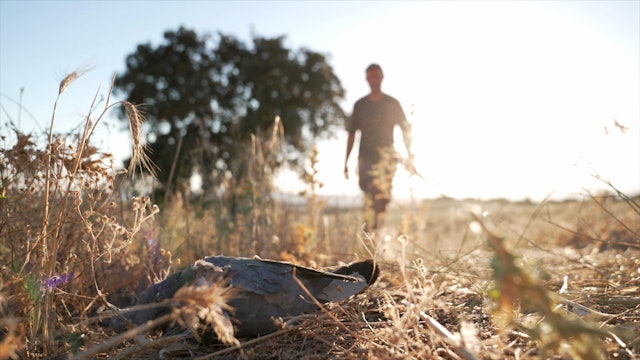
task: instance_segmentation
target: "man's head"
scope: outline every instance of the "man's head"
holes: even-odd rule
[[[383,73],[379,64],[373,63],[367,67],[366,72],[366,78],[373,93],[381,91],[381,85],[383,78]]]

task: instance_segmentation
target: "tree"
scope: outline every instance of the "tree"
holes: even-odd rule
[[[222,175],[243,176],[244,167],[242,154],[251,134],[264,132],[272,125],[276,116],[280,116],[285,136],[286,156],[279,165],[287,162],[295,164],[300,154],[308,150],[311,138],[332,136],[346,116],[337,102],[344,97],[344,90],[324,55],[304,48],[296,50],[287,49],[284,44],[285,37],[266,38],[253,36],[250,46],[232,36],[223,34],[198,36],[194,31],[181,27],[176,31],[165,31],[163,43],[155,47],[148,43],[139,45],[136,51],[126,57],[126,71],[116,77],[114,92],[125,94],[127,101],[137,104],[144,104],[149,135],[147,139],[152,152],[150,158],[160,168],[159,179],[162,183],[171,183],[173,188],[190,178],[196,170],[202,176],[206,187],[216,186],[214,179]],[[169,179],[171,166],[177,164],[174,179]]]

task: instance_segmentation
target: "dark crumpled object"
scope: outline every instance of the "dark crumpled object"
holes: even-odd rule
[[[277,330],[274,319],[294,316],[317,311],[318,307],[294,279],[294,268],[296,277],[319,303],[337,302],[359,293],[375,282],[379,274],[378,266],[371,260],[359,261],[346,266],[330,268],[324,271],[279,261],[251,258],[212,256],[198,262],[158,283],[151,286],[141,293],[138,304],[148,304],[171,298],[183,286],[204,280],[211,282],[226,281],[228,285],[240,290],[240,294],[229,301],[229,305],[234,308],[233,314],[228,314],[234,325],[236,337],[250,337],[268,333]],[[117,330],[124,330],[126,323],[138,325],[170,312],[169,307],[156,308],[134,311],[112,319],[111,326]]]

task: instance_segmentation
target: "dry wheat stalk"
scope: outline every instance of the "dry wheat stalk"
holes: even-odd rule
[[[150,149],[147,144],[143,142],[141,127],[145,120],[144,115],[138,107],[127,101],[122,102],[128,117],[130,130],[133,146],[131,159],[128,171],[132,177],[136,168],[145,169],[154,177],[156,177],[156,171],[157,167],[149,158],[146,152]]]

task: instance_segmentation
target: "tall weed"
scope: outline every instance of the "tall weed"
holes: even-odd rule
[[[124,250],[132,245],[134,237],[144,224],[159,211],[147,198],[135,198],[131,208],[124,204],[117,189],[122,172],[115,169],[113,157],[91,145],[90,140],[97,126],[111,108],[124,105],[132,108],[132,104],[106,103],[104,109],[94,119],[95,97],[80,133],[63,136],[54,133],[57,106],[65,90],[80,76],[82,72],[73,72],[62,80],[44,147],[34,135],[21,133],[18,129],[13,129],[17,139],[13,146],[3,148],[0,154],[0,185],[3,196],[0,200],[0,261],[5,264],[2,268],[2,292],[7,299],[8,307],[0,307],[4,314],[12,314],[23,321],[21,325],[26,331],[26,353],[31,354],[52,354],[79,346],[83,338],[71,336],[81,330],[63,319],[86,318],[97,312],[99,308],[111,306],[105,294],[117,291],[121,287],[138,285],[124,283],[132,277],[124,276],[128,271],[140,271],[140,260],[132,253]],[[139,123],[141,118],[131,120]]]

